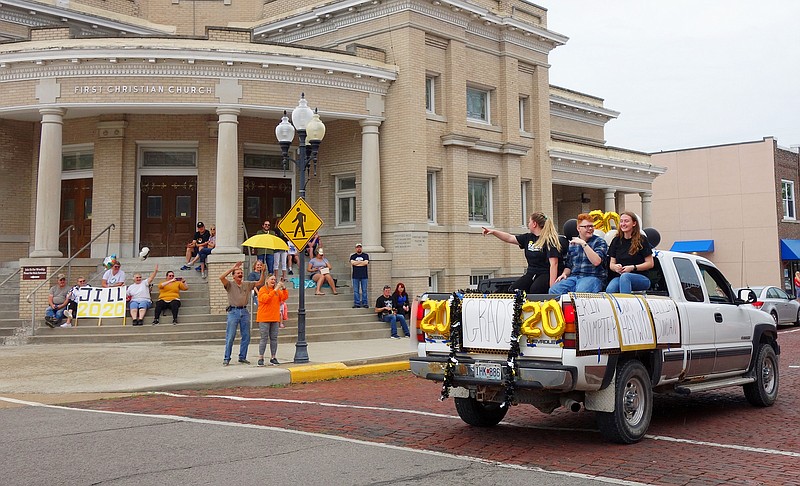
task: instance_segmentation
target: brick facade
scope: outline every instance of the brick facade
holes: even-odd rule
[[[302,91],[327,125],[318,165],[307,186],[307,200],[326,223],[320,232],[336,278],[350,280],[349,254],[374,222],[364,220],[363,139],[361,121],[379,122],[380,200],[369,203],[380,207],[380,245],[385,251],[371,251],[370,296],[385,284],[402,280],[412,292],[427,290],[430,276],[437,274],[439,289],[465,288],[472,274],[514,275],[525,265],[517,248],[481,237],[482,224],[514,233],[525,232],[520,185],[526,184],[525,212],[555,212],[551,154],[552,132],[601,147],[591,158],[605,158],[602,123],[589,123],[603,107],[599,98],[549,86],[548,53],[567,39],[546,29],[546,11],[527,2],[479,0],[473,3],[486,10],[485,19],[429,2],[375,2],[338,10],[310,21],[287,22],[323,4],[332,9],[337,2],[311,2],[299,7],[287,0],[211,2],[87,1],[81,3],[96,10],[106,7],[122,33],[126,24],[168,26],[177,34],[136,37],[73,36],[62,40],[63,56],[32,65],[10,63],[0,75],[6,95],[0,101],[2,113],[25,111],[24,121],[0,120],[0,142],[24,159],[23,183],[13,189],[20,198],[18,216],[2,215],[0,223],[12,225],[28,251],[34,240],[39,134],[39,106],[68,106],[63,124],[63,143],[89,145],[94,154],[92,230],[95,234],[113,222],[110,251],[127,258],[139,252],[139,182],[143,174],[159,174],[141,166],[140,151],[145,146],[190,146],[197,152],[197,165],[190,168],[165,167],[161,174],[189,173],[197,176],[197,219],[214,224],[217,198],[217,108],[237,108],[238,176],[242,181],[247,146],[277,152],[274,130],[284,109],[291,111]],[[487,222],[469,222],[469,178],[491,181],[491,219]],[[337,177],[353,175],[356,181],[355,224],[337,225]],[[29,41],[0,45],[0,61],[22,52],[30,56],[70,28],[36,30]],[[467,119],[467,86],[486,91],[489,107],[486,122]],[[553,95],[581,107],[582,115],[570,118],[553,115]],[[428,222],[427,172],[436,174],[436,220]],[[435,107],[428,113],[425,108],[426,77],[434,79]],[[242,183],[235,196],[237,213],[228,215],[239,223],[243,218]],[[0,238],[0,248],[15,259],[26,254]],[[502,22],[510,18],[525,25],[525,29],[507,29]],[[222,294],[211,292],[212,310],[220,311]],[[209,262],[212,277],[229,262]],[[14,137],[14,130],[28,130],[27,138]],[[520,98],[525,100],[524,121],[520,121]],[[596,183],[576,176],[574,185]],[[615,161],[630,157],[618,150]],[[97,245],[93,257],[106,250]]]

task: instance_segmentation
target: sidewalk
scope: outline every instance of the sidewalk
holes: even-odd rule
[[[222,367],[224,345],[164,345],[159,343],[106,345],[100,344],[48,346],[42,345],[8,346],[0,347],[0,369],[4,370],[0,380],[0,395],[11,396],[48,394],[119,393],[189,389],[200,389],[235,386],[267,386],[408,369],[408,358],[414,350],[409,340],[375,339],[371,340],[308,343],[309,363],[300,365],[292,363],[295,350],[294,344],[281,344],[277,356],[280,366],[256,367],[258,356],[258,341],[251,342],[247,358],[253,364],[245,365],[237,363],[238,341],[234,344],[231,365]]]

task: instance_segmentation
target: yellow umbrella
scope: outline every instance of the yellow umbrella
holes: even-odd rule
[[[258,234],[248,238],[244,243],[243,241],[242,246],[246,246],[256,248],[272,249],[275,250],[288,251],[288,246],[286,242],[276,236],[269,234]]]

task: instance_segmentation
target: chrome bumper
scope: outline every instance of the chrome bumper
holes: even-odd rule
[[[523,389],[543,390],[564,392],[574,390],[577,368],[544,362],[528,361],[517,361],[518,371],[515,381],[515,387]],[[413,374],[419,377],[436,381],[443,381],[445,366],[449,357],[440,357],[415,357],[410,359],[410,368]],[[459,362],[456,366],[453,380],[456,385],[463,386],[474,385],[503,386],[503,381],[475,378],[474,366],[478,361],[463,358],[459,358]],[[504,365],[506,361],[481,360],[480,363],[490,363]],[[503,380],[507,379],[505,368],[503,368]]]

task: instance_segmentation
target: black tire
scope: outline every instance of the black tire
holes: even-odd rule
[[[745,396],[749,403],[758,407],[765,407],[773,405],[777,397],[779,384],[778,360],[774,350],[768,343],[761,343],[758,348],[753,372],[756,379],[754,383],[748,384],[743,386]]]
[[[596,421],[600,431],[606,439],[616,443],[629,444],[637,442],[642,439],[648,430],[652,415],[653,405],[653,398],[652,385],[647,370],[638,360],[630,360],[619,364],[616,371],[615,392],[615,410],[611,412],[596,412]]]
[[[800,326],[800,309],[798,309],[797,318],[795,322],[794,323],[795,326]]]
[[[773,319],[776,326],[780,325],[779,324],[779,321],[777,313],[774,310],[770,313]]]
[[[480,402],[473,398],[455,398],[455,408],[461,419],[466,423],[473,426],[482,427],[491,427],[497,425],[505,416],[509,407],[501,407],[501,404],[490,402]]]

